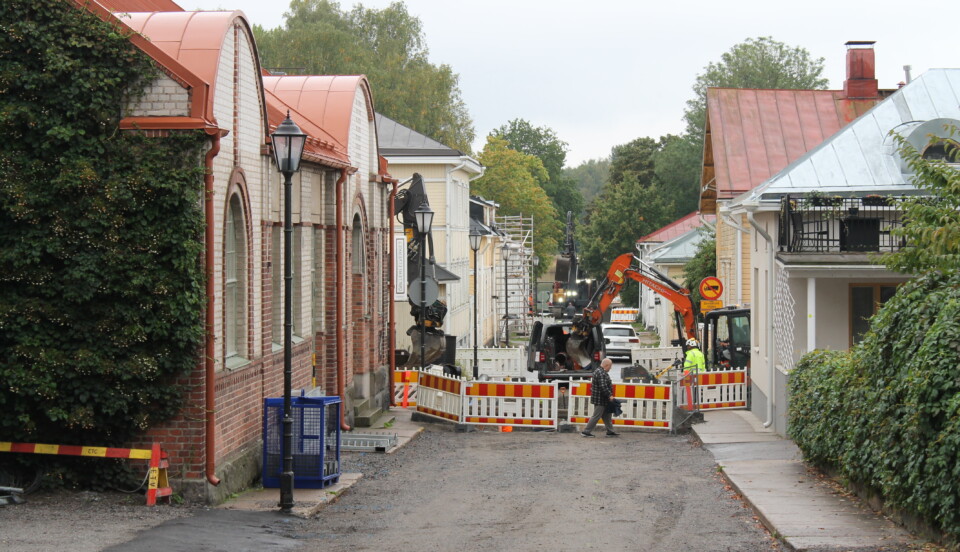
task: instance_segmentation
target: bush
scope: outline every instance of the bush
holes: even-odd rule
[[[931,273],[905,284],[872,320],[871,329],[862,342],[848,353],[826,353],[818,350],[803,357],[791,377],[790,434],[809,460],[837,468],[842,474],[879,492],[889,504],[919,515],[954,539],[960,538],[960,323],[960,273]]]

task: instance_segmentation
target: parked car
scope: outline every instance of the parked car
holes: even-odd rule
[[[639,347],[639,338],[635,330],[632,326],[623,324],[602,324],[602,330],[605,341],[605,347],[607,356],[621,358],[631,358],[631,349]]]
[[[567,358],[566,345],[571,332],[572,322],[563,322],[547,325],[537,320],[532,329],[528,346],[527,372],[537,372],[539,381],[567,380],[574,378],[590,378],[594,369],[598,366],[601,359],[606,355],[603,331],[599,325],[591,329],[591,338],[584,343],[586,352],[590,355],[591,360],[588,365],[582,365],[574,358]]]

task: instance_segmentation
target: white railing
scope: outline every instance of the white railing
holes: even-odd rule
[[[515,378],[521,378],[529,375],[526,371],[526,349],[522,347],[496,348],[483,347],[477,349],[478,367],[478,375],[494,378],[506,377]],[[460,367],[464,376],[472,376],[474,353],[473,348],[457,348],[455,360]]]
[[[638,364],[654,375],[672,364],[674,360],[683,359],[683,353],[681,348],[677,347],[643,347],[631,349],[631,360],[633,364]]]

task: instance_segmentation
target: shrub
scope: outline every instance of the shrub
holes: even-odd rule
[[[905,284],[872,320],[871,330],[849,354],[816,352],[805,355],[791,376],[790,434],[809,460],[832,465],[849,478],[877,490],[891,505],[917,514],[955,539],[960,538],[960,323],[960,273],[931,273]]]

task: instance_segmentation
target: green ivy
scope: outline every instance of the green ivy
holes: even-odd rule
[[[202,252],[202,153],[206,139],[201,132],[185,132],[158,139],[118,132],[120,110],[159,74],[152,62],[115,27],[63,0],[6,0],[0,4],[0,182],[0,366],[0,440],[106,445],[118,445],[178,411],[184,392],[173,382],[195,365],[202,337],[203,275],[199,262]]]
[[[904,285],[872,320],[871,330],[851,352],[815,352],[805,355],[790,376],[790,434],[809,460],[835,467],[850,479],[868,485],[895,506],[923,517],[954,540],[960,540],[960,323],[960,272],[930,273]]]

